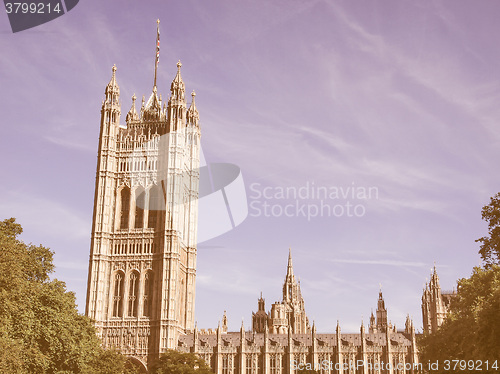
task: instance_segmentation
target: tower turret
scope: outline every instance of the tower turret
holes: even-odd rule
[[[436,331],[439,326],[443,323],[445,317],[448,312],[449,303],[455,294],[454,292],[442,293],[439,279],[435,265],[434,265],[429,283],[426,283],[423,291],[422,300],[422,310],[423,326],[424,332],[430,333]]]
[[[262,296],[262,292],[258,301],[258,310],[256,313],[252,313],[252,328],[254,332],[260,333],[264,332],[264,328],[268,323],[268,315],[265,311],[265,300]]]
[[[95,190],[90,257],[87,293],[86,315],[95,320],[103,320],[105,311],[96,298],[105,291],[106,274],[100,268],[100,257],[111,255],[112,242],[109,234],[113,231],[113,197],[106,191],[115,191],[117,184],[114,176],[117,171],[116,152],[116,144],[119,127],[121,108],[119,100],[120,90],[116,80],[116,65],[113,65],[111,79],[105,89],[105,98],[102,103],[101,112],[98,157],[96,172]],[[96,324],[98,334],[102,334],[102,324]]]
[[[194,90],[193,90],[191,95],[192,97],[192,101],[190,106],[187,112],[187,121],[188,125],[200,126],[199,125],[199,114],[195,104],[195,100],[196,94]]]
[[[185,86],[181,76],[181,68],[182,64],[179,59],[177,66],[177,72],[171,84],[171,96],[168,102],[167,109],[168,112],[169,126],[168,132],[176,131],[184,127],[186,122],[186,109],[185,90]]]
[[[135,93],[132,97],[132,105],[126,117],[126,121],[128,125],[129,122],[136,121],[139,119],[139,116],[137,112],[135,104],[136,102],[136,98]]]
[[[385,302],[383,298],[381,288],[379,292],[379,297],[378,299],[376,315],[377,319],[377,330],[380,332],[384,332],[386,331],[388,327],[387,314],[387,310],[385,307]]]

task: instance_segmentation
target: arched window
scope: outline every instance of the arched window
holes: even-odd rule
[[[113,317],[123,317],[123,298],[124,278],[123,273],[117,271],[114,278],[114,283],[113,306]]]
[[[224,354],[222,358],[222,374],[229,374],[230,370],[229,363],[229,359],[228,354]]]
[[[162,194],[159,186],[154,186],[150,189],[149,196],[149,203],[148,228],[155,228],[160,215],[162,210],[164,210],[164,204],[162,204],[163,200]]]
[[[121,194],[121,210],[120,229],[128,229],[129,216],[130,210],[130,188],[126,187],[122,189]]]
[[[138,294],[139,284],[139,280],[138,273],[133,271],[130,275],[129,281],[128,304],[128,316],[131,317],[137,317]]]
[[[145,201],[145,194],[144,189],[140,188],[139,187],[136,191],[136,200],[135,219],[135,223],[134,227],[137,228],[143,228],[144,213]]]
[[[152,315],[152,310],[151,312],[152,306],[153,284],[153,276],[151,271],[147,271],[145,275],[144,280],[144,285],[143,308],[143,316],[146,317],[151,317]]]
[[[270,374],[277,374],[277,359],[275,354],[271,354],[270,357]]]

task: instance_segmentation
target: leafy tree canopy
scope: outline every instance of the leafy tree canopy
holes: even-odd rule
[[[487,265],[495,264],[500,264],[500,192],[490,199],[490,204],[483,207],[482,212],[482,219],[488,222],[488,233],[489,235],[476,240],[476,241],[481,243],[479,253],[482,259]]]
[[[0,222],[0,373],[102,373],[110,374],[127,372],[126,358],[113,351],[104,351],[101,347],[90,319],[77,313],[74,293],[66,291],[65,284],[55,279],[50,281],[50,274],[54,271],[53,252],[47,248],[24,243],[17,238],[22,232],[22,227],[11,218]]]
[[[485,269],[476,267],[471,277],[458,280],[457,294],[450,304],[450,312],[444,322],[436,332],[423,336],[420,342],[422,356],[421,361],[425,363],[429,361],[434,362],[439,359],[439,370],[432,373],[464,373],[464,370],[444,370],[444,360],[471,360],[482,363],[481,373],[497,373],[500,368],[500,320],[499,316],[500,306],[500,266],[492,265]],[[489,362],[490,370],[486,370],[485,361]],[[497,359],[497,370],[491,367]]]
[[[172,350],[170,350],[161,355],[159,359],[154,363],[150,371],[151,374],[212,374],[210,367],[206,364],[204,360],[191,353],[183,353]]]

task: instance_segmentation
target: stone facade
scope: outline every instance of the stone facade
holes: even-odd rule
[[[105,98],[102,104],[93,219],[86,310],[86,315],[93,319],[104,347],[116,347],[123,353],[133,357],[144,366],[162,352],[177,347],[179,335],[194,331],[194,317],[200,145],[199,117],[193,91],[191,106],[187,107],[184,83],[181,76],[181,62],[177,63],[177,72],[170,86],[170,96],[166,104],[157,92],[156,79],[157,59],[155,66],[155,81],[152,92],[147,101],[143,97],[140,109],[136,110],[136,96],[132,97],[132,105],[126,116],[125,127],[120,124],[121,112],[120,92],[114,65],[111,79],[105,90]],[[156,49],[159,53],[159,30]]]
[[[402,332],[396,332],[389,329],[384,333],[366,333],[363,325],[360,329],[360,333],[341,333],[340,326],[337,326],[336,333],[328,334],[317,333],[314,324],[309,334],[270,334],[266,325],[265,333],[246,332],[242,326],[240,332],[231,332],[224,334],[218,329],[216,334],[200,334],[196,329],[194,333],[179,337],[179,350],[185,352],[193,352],[205,360],[216,374],[294,374],[301,368],[312,368],[323,374],[343,373],[360,374],[388,373],[393,374],[414,373],[419,370],[417,351],[413,326]]]
[[[245,331],[243,323],[239,332],[227,332],[227,318],[224,312],[223,323],[214,331],[196,330],[192,333],[179,337],[178,350],[197,354],[205,360],[216,374],[294,374],[301,368],[311,368],[322,374],[346,373],[353,374],[399,374],[416,373],[422,368],[419,364],[415,333],[413,323],[408,315],[404,331],[398,331],[388,323],[384,299],[380,291],[376,319],[372,313],[369,331],[365,332],[365,326],[361,324],[360,333],[342,333],[338,322],[335,333],[326,334],[316,333],[316,325],[308,328],[308,323],[303,324],[295,322],[307,321],[299,284],[295,281],[290,253],[283,291],[284,297],[283,302],[274,304],[270,312],[266,314],[264,300],[261,295],[258,301],[258,311],[252,314],[252,331]],[[278,315],[272,313],[278,309],[274,305],[284,305],[286,313]],[[295,312],[289,305],[298,306]],[[286,331],[282,331],[282,326],[286,326]]]

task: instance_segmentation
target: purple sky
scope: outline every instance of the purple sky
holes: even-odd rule
[[[114,63],[117,67],[117,80],[121,90],[122,120],[130,107],[132,94],[149,96],[152,88],[157,17],[161,20],[161,47],[158,88],[166,100],[179,58],[183,61],[182,72],[187,91],[196,90],[202,129],[202,143],[207,161],[236,163],[242,170],[250,202],[258,206],[266,201],[252,189],[317,187],[377,187],[378,198],[351,201],[366,208],[364,217],[256,217],[256,210],[240,226],[224,235],[199,245],[196,312],[199,327],[215,327],[226,309],[231,330],[239,329],[242,318],[249,329],[261,290],[266,298],[266,309],[280,299],[289,246],[293,254],[295,274],[300,277],[307,314],[321,332],[332,332],[339,318],[343,331],[358,331],[362,318],[367,323],[381,283],[390,319],[401,329],[408,312],[421,330],[420,300],[424,283],[435,260],[443,289],[453,289],[456,279],[470,275],[472,267],[479,263],[477,238],[486,234],[486,223],[481,221],[480,210],[500,188],[498,161],[500,157],[500,86],[499,1],[435,1],[417,2],[397,0],[369,1],[251,1],[147,1],[83,1],[67,15],[35,28],[12,35],[6,15],[0,16],[0,69],[2,121],[0,148],[3,158],[0,189],[1,219],[15,215],[24,228],[23,240],[43,244],[55,250],[56,275],[76,293],[80,311],[84,310],[101,101]],[[319,199],[298,199],[298,204],[320,205]],[[297,202],[272,199],[266,203],[283,206]],[[345,198],[325,202],[345,206]]]

